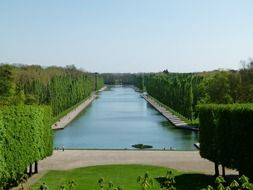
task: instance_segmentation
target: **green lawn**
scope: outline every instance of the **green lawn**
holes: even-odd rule
[[[140,165],[106,165],[104,166],[97,166],[81,168],[65,171],[50,171],[37,182],[31,189],[39,189],[40,184],[44,182],[46,183],[50,190],[57,190],[63,184],[67,184],[70,180],[74,180],[77,185],[75,190],[99,190],[98,181],[99,178],[103,177],[106,182],[112,181],[115,187],[119,186],[124,190],[140,190],[140,185],[136,181],[137,177],[141,175],[143,176],[147,171],[154,180],[153,190],[160,190],[158,181],[154,179],[158,176],[164,176],[167,170],[172,170],[175,175],[176,185],[177,189],[185,189],[190,190],[198,189],[198,190],[207,186],[207,184],[212,184],[213,180],[213,177],[204,174],[188,173],[181,172],[163,167],[150,166]]]

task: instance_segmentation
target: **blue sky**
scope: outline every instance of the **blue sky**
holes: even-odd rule
[[[47,66],[54,65],[63,66],[73,64],[88,71],[95,72],[155,72],[167,69],[173,72],[191,72],[227,68],[236,69],[240,68],[240,60],[245,60],[253,56],[253,14],[252,10],[253,0],[141,0],[43,0],[0,0],[0,62],[31,64],[37,64]]]

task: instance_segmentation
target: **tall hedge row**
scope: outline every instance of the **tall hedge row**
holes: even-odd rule
[[[83,75],[75,76],[64,75],[62,76],[56,76],[51,79],[49,87],[49,101],[51,105],[53,112],[54,115],[57,115],[63,111],[74,105],[78,103],[89,96],[92,91],[94,91],[94,77],[93,77],[89,79]]]
[[[17,105],[21,104],[32,105],[50,105],[54,116],[56,116],[85,99],[93,92],[100,89],[103,85],[103,79],[101,75],[97,73],[89,73],[76,69],[75,66],[66,66],[65,68],[59,67],[53,67],[43,68],[37,65],[26,66],[24,65],[16,65],[0,64],[0,106],[7,105]]]
[[[199,111],[200,131],[200,152],[201,156],[226,167],[236,169],[240,172],[246,175],[253,177],[253,137],[253,104],[234,104],[224,105],[211,104],[207,105],[202,105],[198,106]]]
[[[193,115],[195,111],[195,107],[199,98],[199,91],[198,87],[201,81],[202,81],[202,77],[200,77],[194,74],[188,73],[190,74],[170,73],[160,73],[158,74],[153,74],[145,77],[145,86],[148,93],[155,98],[164,104],[168,106],[182,115],[189,119],[193,119]]]
[[[26,104],[36,104],[49,105],[52,107],[53,115],[56,116],[62,112],[83,100],[89,96],[92,92],[100,89],[103,85],[103,81],[102,77],[97,74],[88,74],[77,71],[74,73],[67,73],[68,72],[52,76],[48,81],[43,83],[40,79],[36,79],[28,78],[24,81],[20,81],[17,86],[22,89],[23,87],[26,98]]]
[[[40,160],[52,154],[52,132],[50,124],[51,122],[51,110],[49,107],[37,106],[8,106],[4,107],[1,107],[0,114],[0,176],[1,186],[3,186],[3,183],[16,179],[25,171],[28,165]]]

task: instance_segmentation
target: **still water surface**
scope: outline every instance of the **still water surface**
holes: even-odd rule
[[[64,146],[65,148],[76,149],[125,149],[123,148],[132,149],[131,145],[141,143],[151,145],[156,149],[171,148],[178,150],[195,150],[194,143],[198,141],[198,135],[196,132],[174,128],[163,116],[149,105],[140,95],[140,94],[130,87],[118,86],[112,86],[105,91],[101,92],[96,100],[75,119],[63,130],[54,131],[54,146],[59,147]]]

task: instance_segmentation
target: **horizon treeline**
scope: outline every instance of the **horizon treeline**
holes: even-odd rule
[[[74,65],[70,65],[65,67],[59,67],[53,66],[44,68],[38,65],[20,65],[0,64],[0,105],[17,105],[21,104],[30,105],[49,105],[52,107],[53,115],[56,116],[67,109],[75,105],[89,96],[94,91],[100,89],[103,85],[103,78],[97,73],[89,73],[76,69]]]

